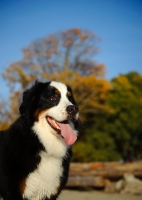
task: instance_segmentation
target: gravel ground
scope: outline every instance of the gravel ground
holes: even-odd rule
[[[57,199],[60,200],[142,200],[142,195],[138,195],[122,194],[107,194],[102,192],[94,191],[84,191],[68,190],[63,190],[59,198]]]

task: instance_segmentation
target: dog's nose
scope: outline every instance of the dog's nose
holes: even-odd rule
[[[67,105],[66,111],[67,109],[67,113],[73,115],[77,114],[78,110],[78,107],[74,105],[69,105],[68,107]]]

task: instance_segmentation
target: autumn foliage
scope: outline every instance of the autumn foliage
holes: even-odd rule
[[[80,133],[78,142],[73,146],[74,156],[73,161],[83,161],[81,162],[116,160],[124,159],[128,160],[133,159],[142,159],[142,138],[141,136],[142,130],[141,126],[142,122],[141,118],[142,102],[142,94],[141,90],[142,86],[142,76],[137,73],[130,73],[114,78],[111,82],[105,79],[106,68],[105,68],[104,64],[99,64],[95,62],[94,57],[99,50],[97,46],[101,39],[90,31],[78,29],[69,29],[69,30],[50,35],[44,38],[37,40],[22,50],[23,56],[19,61],[11,63],[5,70],[2,76],[7,83],[10,91],[9,100],[5,103],[2,99],[0,102],[1,111],[0,116],[1,121],[0,128],[5,129],[18,117],[19,113],[18,109],[21,101],[21,95],[24,90],[34,83],[35,80],[44,81],[55,80],[63,82],[71,86],[74,92],[75,97],[80,109],[80,117],[82,124],[80,127]]]
[[[71,29],[63,32],[48,36],[47,38],[40,39],[34,42],[26,48],[23,49],[23,57],[20,61],[12,63],[10,65],[5,71],[3,75],[9,86],[10,90],[10,108],[13,110],[12,121],[17,117],[18,113],[18,107],[20,103],[21,96],[21,92],[24,90],[32,83],[36,80],[42,81],[55,80],[65,82],[73,88],[75,95],[79,104],[82,115],[82,119],[85,119],[89,109],[91,112],[96,113],[98,110],[105,109],[105,107],[102,103],[106,97],[105,93],[110,89],[109,83],[103,79],[105,74],[105,66],[102,64],[96,64],[93,59],[93,57],[98,50],[96,44],[99,40],[96,35],[89,31],[85,31],[78,29]]]

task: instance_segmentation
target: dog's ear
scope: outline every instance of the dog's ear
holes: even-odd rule
[[[21,115],[22,115],[26,114],[29,108],[29,107],[39,93],[40,85],[44,83],[42,83],[37,81],[35,81],[35,83],[30,89],[26,90],[23,94],[22,102],[20,107],[19,110]]]

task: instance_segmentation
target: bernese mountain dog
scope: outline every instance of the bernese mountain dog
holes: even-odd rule
[[[53,81],[44,83],[36,81],[34,85],[23,93],[23,97],[21,105],[19,109],[20,113],[20,117],[12,124],[8,130],[0,131],[0,199],[5,200],[56,200],[56,199],[65,185],[67,181],[69,168],[69,164],[71,156],[71,145],[76,141],[77,137],[76,124],[79,117],[79,111],[76,103],[74,99],[72,91],[70,87],[60,82]]]

